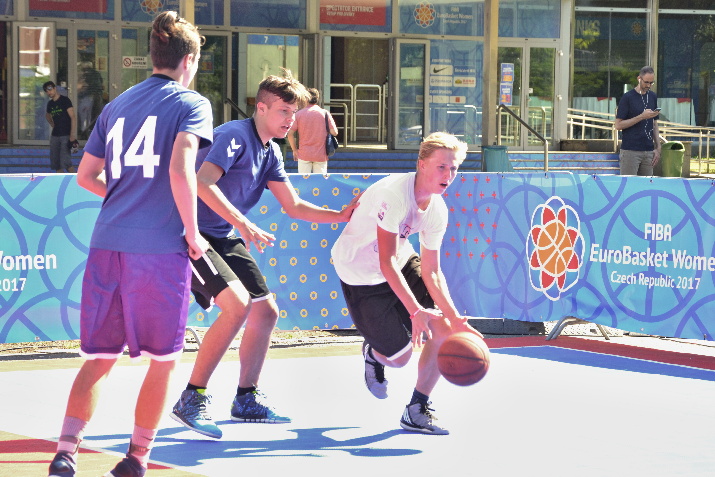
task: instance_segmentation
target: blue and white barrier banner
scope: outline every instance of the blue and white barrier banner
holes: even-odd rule
[[[532,321],[550,321],[572,316],[620,329],[656,335],[712,340],[715,329],[715,273],[715,188],[711,180],[576,175],[565,173],[548,174],[465,174],[448,190],[451,212],[449,228],[443,245],[442,264],[456,304],[470,315]]]
[[[461,173],[445,196],[451,214],[441,253],[441,263],[457,307],[467,315],[528,321],[553,321],[569,315],[616,328],[649,334],[711,340],[715,326],[713,272],[715,268],[715,205],[713,181],[549,173],[525,174]],[[78,187],[72,175],[0,176],[0,343],[78,338],[80,292],[89,239],[102,200]],[[330,258],[330,248],[345,224],[317,224],[290,219],[270,193],[266,193],[249,218],[278,238],[273,246],[254,254],[280,307],[279,329],[346,328],[352,326]],[[303,176],[295,174],[290,178],[301,197],[323,207],[340,208],[383,175],[357,175]],[[188,324],[209,327],[221,310],[207,312],[192,302]]]

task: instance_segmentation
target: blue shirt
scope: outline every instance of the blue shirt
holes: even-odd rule
[[[199,94],[184,87],[165,75],[155,75],[127,90],[103,108],[84,150],[88,153],[105,160],[107,191],[91,239],[91,247],[123,252],[157,254],[187,251],[184,227],[172,194],[169,175],[169,168],[174,142],[179,132],[192,133],[200,138],[200,147],[206,148],[212,142],[212,111],[209,101]]]
[[[622,130],[622,139],[621,150],[644,151],[650,151],[654,150],[654,125],[653,121],[658,119],[659,115],[654,118],[641,121],[630,127]],[[650,91],[643,95],[633,89],[624,94],[619,103],[616,114],[616,118],[624,120],[633,118],[639,115],[646,109],[656,110],[657,106],[657,97],[654,92]]]
[[[253,118],[242,120],[233,120],[214,129],[214,144],[209,150],[199,153],[197,168],[206,161],[219,166],[225,174],[215,183],[231,204],[244,215],[258,202],[269,181],[287,182],[289,179],[284,169],[283,158],[278,145],[272,139],[264,146],[257,132]],[[198,204],[198,212],[199,230],[207,235],[218,238],[229,236],[233,230],[233,226],[208,207],[200,198]]]

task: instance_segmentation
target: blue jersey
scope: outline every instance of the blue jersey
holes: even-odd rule
[[[245,215],[259,200],[269,181],[285,182],[289,180],[283,166],[283,157],[277,144],[270,139],[267,145],[263,144],[256,129],[254,120],[251,118],[243,120],[233,120],[214,129],[214,143],[209,150],[200,152],[197,162],[197,169],[205,161],[215,164],[224,171],[224,175],[216,182],[217,186],[233,206]],[[233,230],[233,226],[208,207],[204,202],[199,199],[198,206],[198,219],[200,232],[218,238],[229,236]]]
[[[653,135],[654,127],[653,121],[658,119],[659,115],[652,119],[643,120],[628,128],[622,130],[622,139],[621,150],[644,151],[651,151],[655,148]],[[654,92],[648,91],[645,95],[641,95],[637,90],[633,89],[624,94],[619,103],[616,114],[616,117],[620,119],[630,119],[635,117],[642,113],[646,109],[656,110],[657,106],[657,97]]]
[[[164,75],[154,75],[124,92],[105,107],[99,117],[84,150],[99,158],[104,158],[107,190],[91,239],[91,247],[123,252],[156,254],[163,253],[175,253],[187,250],[184,227],[172,194],[169,175],[169,168],[175,139],[180,132],[192,133],[200,138],[200,147],[206,148],[212,142],[212,109],[207,99]]]

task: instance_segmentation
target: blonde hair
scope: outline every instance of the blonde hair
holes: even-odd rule
[[[260,83],[256,97],[256,102],[262,102],[270,106],[273,100],[272,96],[276,96],[287,104],[297,104],[300,109],[310,100],[310,94],[306,88],[297,80],[292,75],[291,71],[283,68],[284,76],[271,75],[267,77]]]
[[[175,70],[186,55],[190,54],[197,55],[205,41],[205,37],[199,34],[198,28],[181,17],[174,11],[166,11],[159,14],[153,21],[150,39],[150,49],[153,66],[158,69],[168,69]]]
[[[460,140],[454,135],[444,132],[434,132],[424,139],[420,145],[417,161],[425,160],[431,156],[437,149],[445,149],[453,151],[460,165],[466,157],[468,147],[467,143]]]

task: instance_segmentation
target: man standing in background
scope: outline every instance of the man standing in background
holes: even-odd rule
[[[43,84],[43,89],[51,100],[47,103],[46,114],[46,118],[52,129],[50,140],[50,162],[52,170],[59,173],[64,172],[74,173],[77,170],[72,166],[70,150],[72,144],[76,139],[76,120],[75,111],[71,100],[67,97],[60,94],[54,82],[50,81]]]
[[[654,166],[660,161],[661,147],[657,120],[660,109],[657,105],[657,96],[651,89],[654,84],[654,69],[648,65],[641,69],[637,79],[639,85],[624,95],[618,105],[614,127],[618,130],[622,130],[622,140],[620,154],[620,175],[629,175],[652,176]]]

